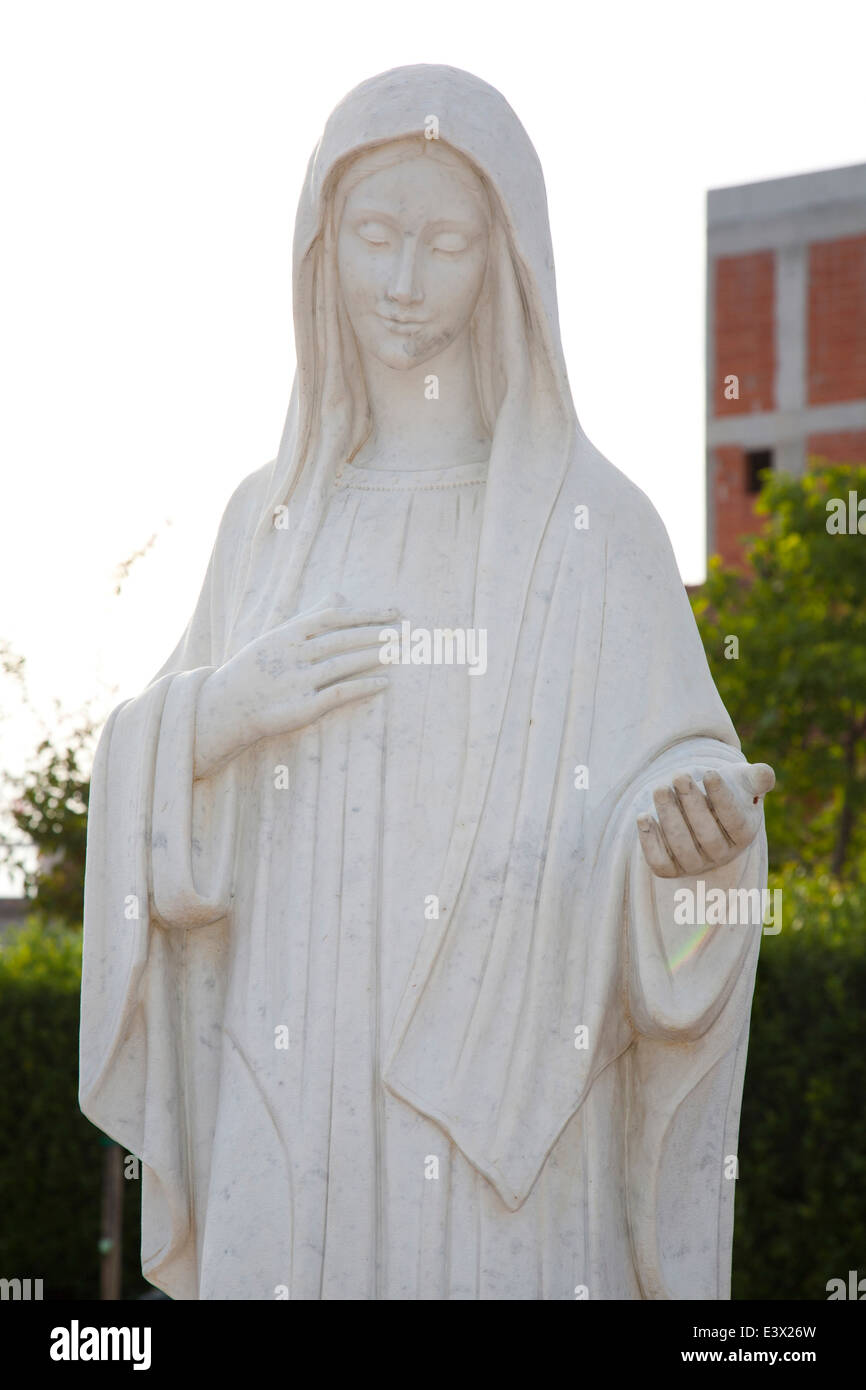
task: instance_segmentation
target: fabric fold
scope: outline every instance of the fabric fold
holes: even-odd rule
[[[194,779],[196,704],[200,689],[214,668],[204,668],[178,674],[171,680],[164,704],[156,758],[151,847],[153,901],[157,914],[166,925],[189,927],[211,924],[226,915],[231,895],[237,825],[235,767],[231,764],[198,790]],[[210,892],[201,892],[196,883],[207,871],[200,861],[213,861],[209,876],[213,885]]]

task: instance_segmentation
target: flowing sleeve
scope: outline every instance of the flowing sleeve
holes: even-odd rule
[[[636,1035],[627,1055],[629,1105],[627,1131],[630,1220],[637,1272],[646,1299],[713,1299],[729,1297],[738,1128],[754,980],[762,932],[761,918],[767,871],[766,837],[762,827],[752,844],[725,867],[694,878],[659,879],[649,870],[635,832],[625,886],[625,965],[627,1006]],[[727,747],[702,744],[678,745],[656,768],[631,816],[647,807],[647,791],[682,767],[723,770],[742,757]],[[748,904],[749,912],[706,924],[700,904],[712,899]],[[678,905],[695,904],[695,912],[678,910]]]
[[[211,924],[226,915],[231,894],[237,806],[237,796],[234,764],[202,782],[194,781],[196,708],[199,691],[213,668],[207,667],[180,673],[172,678],[166,693],[155,759],[153,804],[151,818],[151,874],[153,907],[162,924],[189,928]]]
[[[242,485],[227,509],[193,617],[174,653],[150,686],[111,714],[98,745],[91,780],[86,867],[80,1040],[79,1106],[92,1122],[142,1160],[142,1261],[145,1275],[176,1298],[195,1297],[194,1183],[206,1181],[205,1160],[218,1035],[234,840],[235,794],[232,766],[206,781],[193,782],[197,690],[221,659],[226,615],[235,581],[232,570],[249,527],[250,487]]]
[[[722,892],[765,889],[768,856],[763,826],[750,847],[723,869],[694,878],[663,880],[651,873],[639,844],[636,815],[652,807],[651,791],[681,770],[728,772],[745,761],[736,733],[712,681],[700,639],[664,527],[645,497],[629,490],[610,513],[604,641],[601,650],[593,729],[599,756],[615,771],[591,812],[592,822],[605,827],[598,861],[617,866],[608,884],[609,902],[616,905],[618,991],[630,1040],[623,1054],[627,1085],[626,1144],[628,1215],[637,1276],[646,1299],[723,1299],[729,1297],[737,1141],[752,995],[762,931],[760,924],[705,926],[700,920],[677,923],[677,895]]]

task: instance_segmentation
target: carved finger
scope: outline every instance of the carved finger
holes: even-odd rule
[[[311,638],[336,629],[346,629],[366,625],[375,625],[379,628],[392,624],[400,617],[397,609],[387,609],[336,607],[331,606],[304,615],[303,631],[306,638]]]
[[[388,676],[352,680],[336,685],[330,686],[316,694],[312,699],[312,713],[314,719],[337,708],[384,690],[389,685]]]
[[[637,817],[637,823],[641,846],[646,860],[650,868],[657,876],[666,878],[680,876],[679,870],[673,861],[661,834],[658,824],[653,816],[647,813]]]
[[[760,797],[772,790],[775,785],[776,780],[774,771],[771,766],[765,763],[758,763],[747,766],[745,770],[748,781],[748,788],[752,796]]]
[[[672,789],[668,787],[659,787],[654,791],[653,796],[657,817],[663,835],[675,862],[681,866],[681,873],[696,874],[704,867],[705,860],[695,843],[687,822]]]
[[[752,838],[754,827],[749,817],[749,805],[742,796],[738,794],[721,774],[713,770],[705,772],[704,781],[708,802],[723,831],[734,846]]]
[[[684,773],[673,778],[673,786],[693,836],[706,861],[717,864],[729,854],[730,844],[714,816],[704,793],[690,774]]]
[[[307,639],[303,647],[303,658],[313,663],[317,663],[334,656],[379,642],[382,624],[376,623],[361,626],[342,628]]]
[[[312,677],[315,682],[315,688],[318,692],[336,682],[346,680],[363,672],[381,668],[380,654],[382,649],[379,645],[362,650],[328,658],[316,664],[311,670]]]

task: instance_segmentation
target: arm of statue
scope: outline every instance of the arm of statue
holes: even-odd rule
[[[207,678],[200,689],[196,710],[195,779],[206,778],[260,739],[306,728],[333,710],[381,691],[389,684],[380,663],[380,630],[398,618],[396,610],[380,611],[339,606],[333,597],[250,642]]]
[[[662,878],[694,876],[724,867],[751,845],[762,823],[762,798],[775,784],[775,773],[766,763],[739,765],[724,774],[707,770],[703,775],[703,791],[689,770],[675,774],[667,785],[658,786],[652,794],[657,816],[646,813],[637,818],[641,848],[652,872]]]
[[[760,900],[766,880],[766,851],[763,836],[763,795],[774,786],[774,772],[766,764],[740,764],[675,772],[652,793],[656,812],[637,815],[639,853],[636,845],[629,892],[631,1011],[638,1034],[670,1040],[701,1037],[719,1015],[747,964],[755,960],[763,905],[755,921],[751,897],[746,896],[746,920],[716,927],[702,922],[701,902],[740,900],[741,892]],[[716,921],[731,922],[727,910]]]
[[[644,1298],[729,1298],[733,1189],[729,1165],[735,1156],[752,993],[761,938],[766,861],[762,798],[776,782],[768,765],[724,762],[677,771],[673,749],[670,775],[657,778],[653,798],[655,813],[639,814],[630,870],[628,970],[629,1008],[637,1036],[629,1055],[627,1142],[630,1236]],[[757,912],[713,914],[708,907],[714,896],[727,904],[757,898]],[[704,896],[705,904],[680,916],[676,904],[695,904]]]

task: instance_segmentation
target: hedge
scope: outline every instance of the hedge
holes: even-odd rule
[[[42,1278],[45,1299],[99,1298],[101,1181],[105,1138],[82,1115],[77,1104],[81,931],[33,920],[19,931],[8,935],[0,948],[0,1222],[0,1278]],[[140,1276],[140,1180],[124,1183],[123,1297],[135,1299],[151,1288]]]
[[[740,1133],[732,1296],[741,1299],[827,1299],[826,1283],[855,1269],[866,1277],[866,889],[861,884],[843,889],[828,878],[788,872],[770,885],[782,888],[783,931],[763,938],[753,1009]]]

